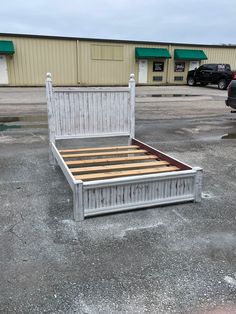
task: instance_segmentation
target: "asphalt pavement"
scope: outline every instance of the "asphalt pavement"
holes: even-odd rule
[[[44,88],[0,88],[0,266],[1,270],[0,291],[0,313],[76,313],[80,314],[141,313],[184,313],[236,313],[236,116],[225,105],[226,91],[220,91],[213,87],[137,87],[136,137],[141,140],[192,166],[201,166],[204,170],[202,203],[189,203],[138,210],[118,214],[101,216],[87,219],[83,222],[74,223],[72,212],[72,195],[69,185],[58,167],[50,167],[48,160],[48,137],[45,92]]]

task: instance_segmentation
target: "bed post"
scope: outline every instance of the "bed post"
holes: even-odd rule
[[[130,93],[130,104],[131,108],[130,113],[131,111],[130,120],[131,118],[130,133],[129,144],[131,145],[132,140],[135,136],[135,76],[132,72],[130,75],[129,83]]]
[[[54,121],[52,104],[53,100],[53,95],[52,78],[51,73],[47,73],[46,76],[46,95],[47,103],[48,115],[48,119],[49,139],[49,161],[51,165],[55,165],[57,164],[52,151],[51,144],[51,143],[55,144],[55,126]]]
[[[202,183],[203,173],[203,169],[199,167],[195,167],[192,169],[196,171],[195,180],[195,184],[194,182],[195,188],[194,187],[195,192],[195,195],[194,202],[201,202]]]
[[[81,180],[80,182],[78,182],[74,185],[73,194],[73,202],[74,220],[76,221],[80,221],[84,220],[84,216],[83,199],[83,184]]]

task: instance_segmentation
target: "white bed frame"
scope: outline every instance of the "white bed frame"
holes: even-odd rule
[[[202,180],[202,169],[198,167],[193,168],[139,141],[134,139],[135,125],[135,83],[134,74],[130,74],[129,87],[95,88],[53,88],[51,74],[47,73],[46,86],[48,113],[49,136],[50,152],[50,163],[54,165],[58,164],[63,172],[73,192],[73,198],[74,220],[80,221],[87,217],[95,215],[135,209],[159,205],[191,201],[199,202],[201,198]],[[57,145],[58,140],[102,138],[118,138],[123,137],[128,139],[128,145],[134,144],[146,149],[151,153],[170,161],[182,170],[177,171],[153,174],[148,174],[91,181],[76,180],[59,152]]]

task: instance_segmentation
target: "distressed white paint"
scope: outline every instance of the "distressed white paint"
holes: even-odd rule
[[[190,175],[184,176],[179,172],[170,177],[165,177],[159,176],[155,178],[156,175],[152,175],[152,180],[147,180],[144,175],[144,182],[139,178],[135,183],[135,177],[131,178],[133,182],[129,182],[128,180],[122,179],[122,183],[110,185],[108,181],[106,186],[104,183],[100,186],[96,183],[84,184],[84,213],[86,217],[100,213],[132,209],[168,203],[175,203],[177,202],[194,200],[195,196],[194,187],[195,179],[194,172]]]
[[[180,172],[173,172],[175,171],[161,173],[149,174],[133,176],[122,177],[118,178],[109,179],[89,181],[83,183],[85,189],[90,188],[90,186],[97,187],[95,186],[100,187],[110,185],[108,186],[115,185],[121,185],[125,183],[133,183],[142,182],[142,183],[151,181],[167,179],[172,179],[173,177],[180,176],[181,173],[181,177],[195,177],[197,171],[193,170],[184,170]]]
[[[134,176],[87,182],[83,182],[75,179],[59,153],[55,145],[56,139],[63,138],[82,138],[126,135],[127,136],[134,137],[135,84],[134,75],[131,74],[128,88],[94,88],[62,89],[54,90],[52,86],[51,74],[47,74],[46,87],[47,93],[49,131],[49,136],[51,151],[51,159],[57,161],[72,188],[73,194],[74,220],[79,221],[83,220],[85,216],[89,216],[106,213],[133,209],[158,205],[176,203],[184,201],[201,201],[202,169],[198,168],[186,170],[174,172],[145,175]]]
[[[54,143],[51,143],[51,145],[52,153],[55,159],[57,160],[58,164],[63,172],[67,180],[70,185],[71,189],[74,190],[74,185],[78,183],[82,183],[82,181],[76,180],[75,181],[74,177],[58,151]]]
[[[9,83],[8,78],[7,63],[6,56],[4,55],[0,55],[0,85],[7,85]]]
[[[46,82],[49,125],[50,132],[49,133],[50,141],[54,142],[56,139],[67,138],[81,138],[111,136],[134,136],[134,116],[135,94],[135,84],[134,75],[131,76],[128,87],[100,88],[52,89],[52,82],[50,74],[48,74]]]
[[[130,130],[130,93],[125,91],[123,92],[118,92],[114,91],[110,92],[98,91],[89,93],[77,91],[79,92],[54,92],[54,102],[56,105],[54,106],[56,118],[55,125],[55,137],[68,136],[88,137],[102,135],[107,133],[122,134],[129,134]]]
[[[52,152],[53,156],[57,161],[67,180],[73,192],[73,205],[74,217],[75,221],[81,221],[84,219],[83,198],[83,182],[80,180],[75,180],[74,176],[72,174],[57,149],[54,143],[51,143]]]
[[[196,171],[195,180],[195,202],[200,202],[202,197],[201,195],[202,191],[202,183],[203,173],[203,169],[199,167],[195,167],[194,170]]]
[[[131,139],[135,137],[135,76],[132,72],[132,74],[130,74],[129,86],[130,90],[130,145],[131,143]]]
[[[75,221],[80,221],[84,220],[84,213],[83,190],[83,183],[81,182],[75,184],[73,190],[73,207],[74,217]]]
[[[53,93],[52,80],[51,73],[47,73],[46,78],[46,97],[47,101],[48,119],[48,126],[49,134],[49,146],[50,144],[49,153],[49,160],[51,165],[56,165],[56,160],[52,152],[53,148],[52,149],[52,144],[55,144],[55,130],[54,115],[53,110],[54,106],[52,105],[53,99]]]

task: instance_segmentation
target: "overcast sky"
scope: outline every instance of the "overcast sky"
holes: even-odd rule
[[[236,44],[236,33],[235,29],[236,13],[236,0],[140,0],[24,0],[4,0],[1,6],[0,33],[16,33],[81,37],[136,40],[170,42],[192,43],[215,44]]]

